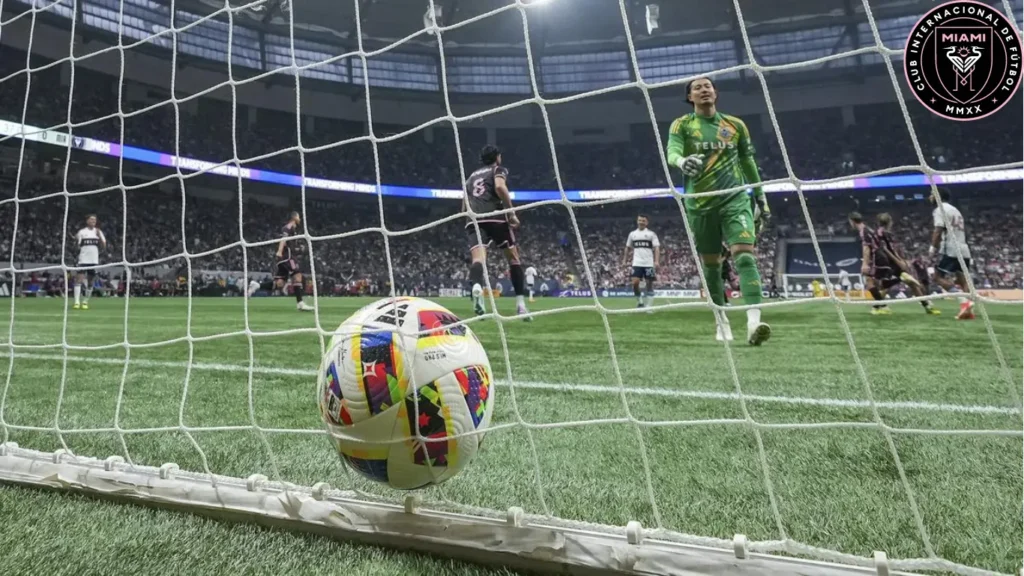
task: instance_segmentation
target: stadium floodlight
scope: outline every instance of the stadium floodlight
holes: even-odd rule
[[[428,4],[427,8],[423,16],[423,24],[428,33],[432,35],[434,34],[433,28],[435,24],[440,25],[439,23],[443,20],[443,7],[438,4],[434,4],[432,7]]]
[[[647,4],[645,12],[646,18],[647,32],[649,35],[659,28],[659,24],[660,8],[658,4]]]

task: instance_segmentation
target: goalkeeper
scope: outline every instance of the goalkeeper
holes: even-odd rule
[[[667,152],[668,162],[681,170],[684,176],[684,190],[686,194],[717,191],[754,184],[753,199],[742,188],[726,194],[684,198],[687,220],[703,263],[703,273],[713,302],[719,306],[724,305],[722,271],[722,245],[724,241],[732,255],[744,304],[757,306],[762,302],[762,284],[754,251],[756,233],[768,222],[770,211],[760,181],[748,128],[739,118],[720,113],[716,110],[717,92],[710,78],[702,77],[691,81],[687,87],[687,101],[693,105],[695,111],[675,120],[670,127]],[[750,345],[758,346],[770,338],[772,328],[761,320],[760,308],[747,309],[747,338]],[[728,318],[722,310],[715,310],[718,340],[733,340]]]

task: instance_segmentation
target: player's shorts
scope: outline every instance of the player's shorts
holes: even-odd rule
[[[943,255],[936,267],[937,272],[944,275],[951,275],[961,272],[966,274],[969,270],[971,265],[971,258],[964,258],[964,263],[968,269],[961,268],[960,262],[956,257],[945,255]]]
[[[468,223],[465,228],[472,248],[481,245],[488,247],[492,246],[500,249],[516,247],[516,242],[514,232],[510,224],[505,221],[479,221],[480,235],[482,242],[477,240],[476,230],[472,223]]]
[[[876,286],[884,290],[902,282],[900,278],[900,270],[896,267],[886,258],[876,258],[870,271],[870,276],[874,279]]]
[[[632,266],[631,278],[646,279],[654,280],[656,278],[655,271],[655,267]]]
[[[752,206],[747,194],[738,194],[718,207],[699,211],[688,209],[686,213],[688,224],[694,236],[697,253],[721,255],[723,239],[728,246],[739,244],[754,245],[756,239]]]
[[[96,275],[96,270],[99,266],[99,262],[78,262],[77,265],[80,268],[88,268],[84,270],[79,270],[78,273],[82,273],[86,274],[91,281]]]
[[[298,263],[295,259],[289,259],[278,262],[276,268],[274,276],[275,279],[283,279],[288,278],[300,272],[300,269]]]

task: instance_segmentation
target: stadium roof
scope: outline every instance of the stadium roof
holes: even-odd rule
[[[423,18],[428,6],[427,0],[266,0],[256,11],[249,11],[253,23],[267,24],[271,28],[285,29],[293,18],[297,31],[327,34],[343,41],[355,39],[356,6],[358,2],[364,40],[391,43],[424,29]],[[581,48],[594,43],[624,43],[625,35],[619,0],[523,0],[529,19],[531,40],[556,49]],[[643,16],[645,5],[653,3],[660,5],[660,28],[650,40],[662,44],[682,41],[688,37],[735,34],[738,26],[733,2],[725,0],[625,0],[632,33],[641,40],[647,37]],[[434,0],[442,12],[442,25],[455,25],[497,10],[494,15],[444,33],[447,46],[476,48],[521,46],[524,42],[523,22],[514,0]],[[805,28],[826,25],[867,23],[861,0],[740,0],[744,21],[749,32]],[[871,9],[876,18],[922,13],[935,4],[933,0],[870,0]],[[223,8],[224,3],[217,0],[177,0],[178,8],[203,3],[206,13]],[[257,0],[230,0],[236,6],[248,5]],[[416,40],[429,44],[430,37],[421,34]],[[1010,2],[1019,8],[1021,0]],[[987,0],[1000,5],[1002,0]]]
[[[236,76],[276,71],[290,76],[293,62],[300,67],[299,75],[342,93],[361,95],[364,72],[361,58],[344,56],[357,50],[355,17],[358,3],[364,50],[381,52],[367,59],[366,73],[370,86],[392,90],[406,98],[439,93],[442,76],[436,37],[426,33],[424,23],[428,0],[232,0],[231,18],[220,0],[12,0],[1,4],[5,12],[23,10],[27,3],[42,7],[44,20],[59,23],[77,17],[80,33],[113,41],[119,36],[146,44],[142,49],[161,52],[177,45],[180,63],[222,69],[230,54]],[[525,55],[522,13],[526,13],[538,87],[544,95],[589,92],[625,85],[635,79],[619,0],[527,0],[522,12],[516,0],[434,0],[442,11],[440,24],[451,28],[443,34],[448,93],[473,97],[532,94],[531,71]],[[879,54],[861,54],[807,65],[809,61],[844,54],[876,43],[861,0],[738,0],[755,61],[765,66],[800,66],[783,72],[787,81],[857,80],[865,75],[861,67],[883,62]],[[727,0],[624,0],[641,78],[652,84],[738,67],[750,61],[733,3]],[[903,49],[909,30],[934,0],[869,0],[882,43],[890,49]],[[661,8],[660,29],[648,36],[644,16],[645,4],[657,2]],[[749,78],[749,74],[733,70],[715,77],[717,81]],[[1009,0],[1020,23],[1023,0]],[[180,31],[174,41],[168,32],[172,27]],[[1001,7],[1003,0],[986,0]]]

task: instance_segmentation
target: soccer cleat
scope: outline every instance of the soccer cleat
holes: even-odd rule
[[[482,297],[476,297],[473,299],[474,307],[474,313],[478,316],[486,314],[486,310],[484,306],[483,299]]]
[[[529,314],[529,310],[523,305],[519,305],[521,306],[517,306],[517,315],[525,315]],[[526,322],[532,322],[535,318],[527,316],[522,319]]]
[[[733,341],[733,335],[730,323],[724,313],[715,311],[716,325],[716,341],[722,342],[723,341]]]
[[[976,318],[973,312],[974,303],[970,301],[965,302],[961,303],[960,310],[956,317],[957,320],[971,320]]]
[[[754,324],[748,324],[748,343],[752,346],[759,346],[768,340],[771,335],[771,328],[768,324],[761,322]]]
[[[76,303],[74,304],[73,304],[72,308],[76,310],[80,309],[81,307],[80,303]]]
[[[82,303],[81,305],[81,309],[84,310],[88,310],[89,308],[88,303]]]
[[[900,278],[906,285],[921,288],[922,286],[918,279],[912,275],[906,272],[902,272],[900,275]]]
[[[643,302],[644,301],[638,301],[636,307],[638,309],[642,308],[645,306]]]
[[[926,314],[931,315],[941,315],[941,310],[938,309],[934,307],[929,307],[925,309]]]
[[[871,312],[872,315],[891,315],[892,311],[886,306],[877,308],[873,308]]]
[[[304,302],[301,301],[297,303],[297,310],[300,311],[311,311],[315,310],[315,308],[309,305]]]

